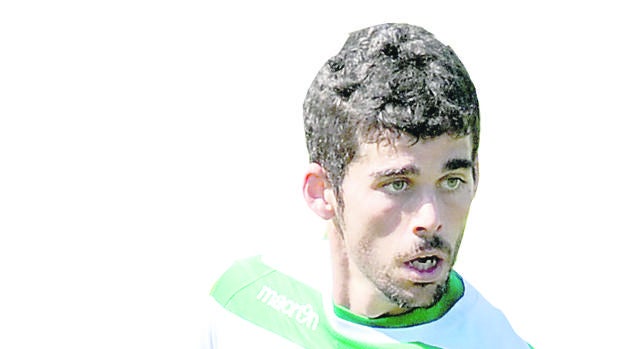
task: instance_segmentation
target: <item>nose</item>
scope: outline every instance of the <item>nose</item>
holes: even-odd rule
[[[419,236],[425,236],[431,234],[440,232],[442,227],[440,220],[439,214],[436,203],[434,201],[428,201],[422,204],[417,211],[412,220],[412,229],[413,233]]]

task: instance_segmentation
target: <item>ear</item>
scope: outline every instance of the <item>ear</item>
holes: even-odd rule
[[[335,199],[332,188],[327,178],[327,174],[323,167],[316,163],[311,163],[305,175],[303,187],[303,194],[306,202],[310,209],[323,219],[328,220],[335,216]]]

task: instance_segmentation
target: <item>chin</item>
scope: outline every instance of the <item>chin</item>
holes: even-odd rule
[[[447,282],[442,283],[416,284],[407,288],[403,288],[399,289],[391,288],[384,293],[390,300],[401,308],[405,309],[424,308],[429,308],[436,304],[441,298],[447,290]]]

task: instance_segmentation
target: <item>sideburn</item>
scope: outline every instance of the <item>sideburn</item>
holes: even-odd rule
[[[337,205],[335,215],[333,219],[333,223],[339,235],[343,238],[344,224],[343,214],[344,210],[344,202],[342,193],[342,189],[340,185],[332,187],[334,188],[334,195],[336,199]]]

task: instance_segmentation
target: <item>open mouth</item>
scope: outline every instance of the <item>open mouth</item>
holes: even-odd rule
[[[435,270],[441,261],[441,259],[436,256],[427,256],[425,257],[420,257],[406,262],[406,265],[415,270],[419,272],[431,272]]]

